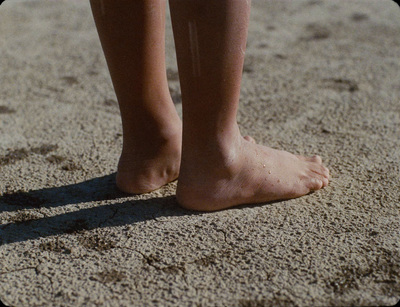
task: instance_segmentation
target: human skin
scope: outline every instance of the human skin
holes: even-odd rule
[[[181,124],[169,95],[165,69],[164,40],[165,0],[119,1],[105,0],[101,1],[91,0],[93,13],[121,110],[124,138],[124,144],[117,175],[117,185],[121,190],[131,193],[139,193],[151,191],[175,179],[179,175],[176,195],[180,205],[188,209],[203,211],[214,211],[242,204],[265,202],[298,197],[326,186],[329,180],[329,170],[323,166],[320,156],[303,157],[256,144],[252,138],[241,136],[236,118],[239,103],[240,89],[250,11],[250,0],[170,0],[170,6],[182,94],[183,114],[183,135],[181,135]]]
[[[142,0],[138,1],[116,0],[90,0],[92,11],[118,101],[121,114],[123,131],[123,148],[119,161],[116,181],[118,186],[122,191],[136,194],[149,192],[162,186],[178,177],[180,165],[182,124],[171,98],[169,91],[166,73],[165,56],[165,0]]]

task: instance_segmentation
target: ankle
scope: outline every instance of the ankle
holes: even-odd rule
[[[173,151],[180,154],[181,148],[182,130],[180,122],[172,123],[164,126],[153,127],[142,127],[142,130],[138,129],[127,131],[124,130],[123,139],[123,145],[121,157],[122,160],[142,159],[150,159],[163,153]]]
[[[185,181],[189,181],[193,179],[199,180],[195,177],[209,176],[211,172],[213,176],[221,178],[231,178],[240,166],[238,162],[242,146],[242,138],[237,127],[236,131],[225,138],[211,138],[203,143],[195,141],[196,142],[187,142],[183,141],[182,161],[180,177]]]
[[[144,156],[151,156],[154,154],[158,154],[159,150],[163,150],[165,148],[175,147],[179,147],[179,151],[181,148],[181,137],[182,131],[179,125],[175,126],[167,127],[160,129],[156,129],[152,131],[149,129],[144,130],[137,133],[124,133],[123,142],[122,155],[130,155],[134,154],[138,155],[142,154]]]

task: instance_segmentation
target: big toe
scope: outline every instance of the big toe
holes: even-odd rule
[[[322,158],[320,156],[316,155],[309,157],[311,156],[307,156],[297,155],[297,159],[298,158],[303,161],[311,162],[319,164],[322,164]]]
[[[315,155],[311,157],[311,161],[319,164],[322,164],[322,158],[320,156],[316,155]]]

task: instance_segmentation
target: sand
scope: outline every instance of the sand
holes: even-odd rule
[[[176,181],[150,194],[128,196],[115,190],[115,173],[122,142],[119,111],[87,1],[11,1],[2,3],[0,10],[0,79],[0,298],[6,304],[14,306],[144,306],[148,305],[173,306],[369,306],[394,304],[400,299],[400,100],[400,10],[394,2],[387,0],[340,0],[330,1],[308,0],[254,0],[243,79],[239,120],[243,134],[252,134],[259,143],[301,154],[320,154],[333,173],[330,187],[298,199],[238,208],[212,213],[196,213],[180,209],[174,197]],[[167,22],[167,63],[171,92],[180,113],[181,105],[170,20]]]

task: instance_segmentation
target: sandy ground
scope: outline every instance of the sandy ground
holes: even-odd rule
[[[238,208],[214,213],[194,213],[179,208],[174,197],[176,182],[150,194],[130,196],[118,192],[114,186],[116,166],[121,147],[121,131],[118,107],[87,1],[41,1],[7,1],[0,6],[0,79],[0,297],[4,303],[14,306],[77,306],[81,305],[134,306],[156,305],[203,306],[369,306],[394,304],[400,299],[400,175],[400,9],[390,0],[340,0],[330,1],[308,0],[254,0],[244,74],[239,120],[244,134],[253,135],[260,143],[302,154],[320,154],[332,171],[332,182],[328,188],[299,199]],[[167,45],[168,75],[176,107],[181,110],[177,72],[170,22],[168,20]]]

